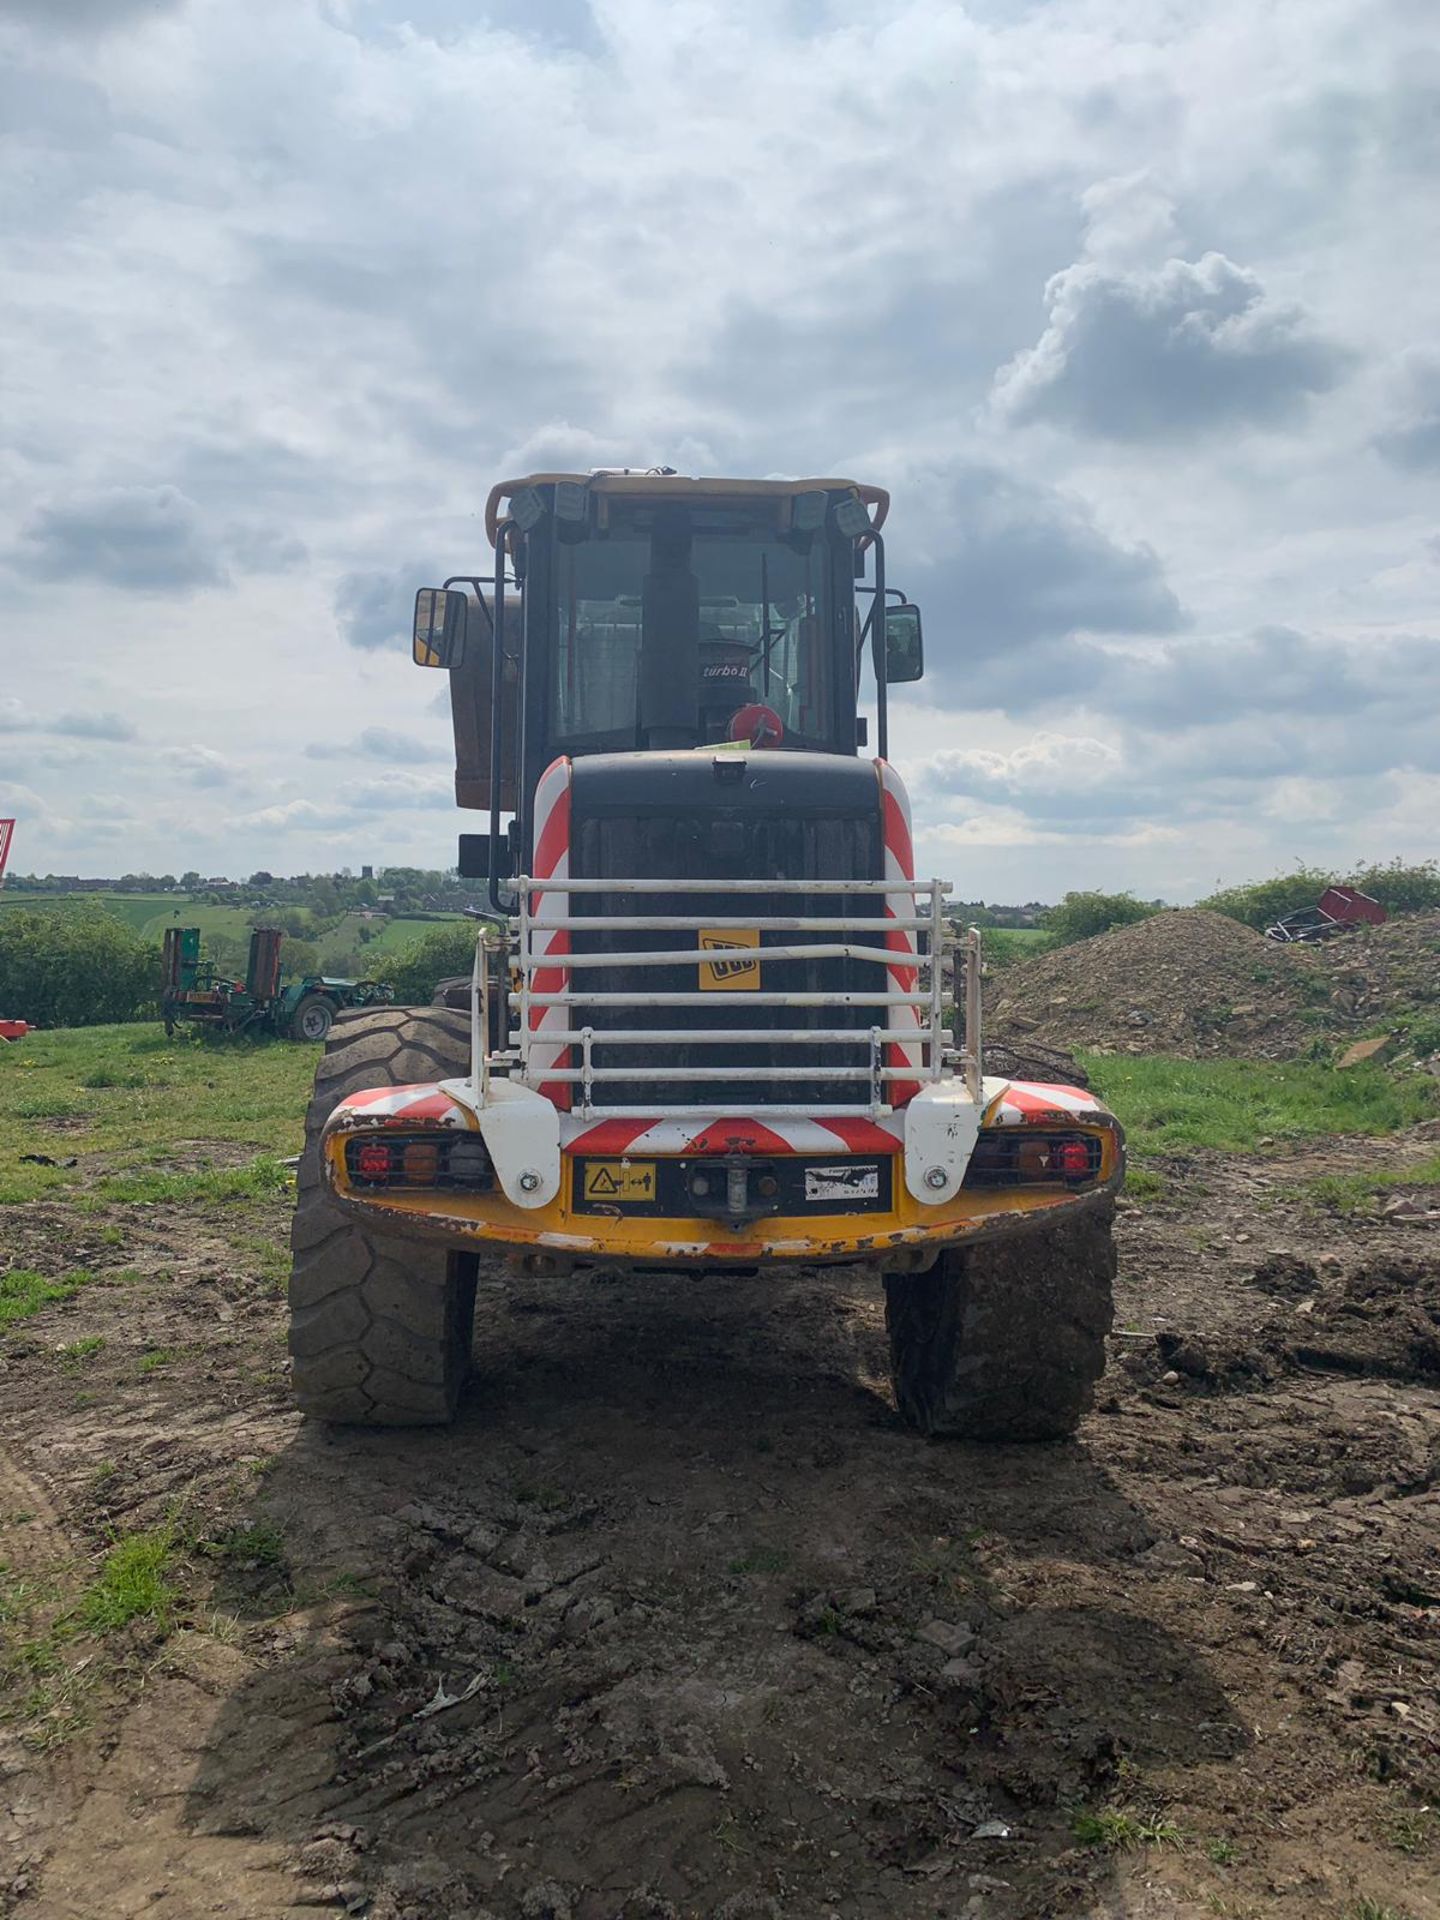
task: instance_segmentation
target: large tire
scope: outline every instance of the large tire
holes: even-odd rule
[[[290,1344],[293,1390],[302,1413],[331,1422],[377,1426],[443,1424],[453,1419],[469,1368],[477,1265],[474,1255],[449,1253],[427,1241],[383,1233],[334,1205],[323,1183],[318,1145],[326,1120],[344,1095],[362,1087],[401,1085],[460,1077],[469,1070],[469,1028],[467,1019],[443,1008],[388,1008],[339,1015],[317,1069],[298,1175],[292,1246]]]
[[[1105,1340],[1112,1322],[1116,1260],[1112,1234],[1113,1202],[1105,1202],[1051,1229],[1038,1229],[1008,1241],[950,1251],[925,1275],[887,1277],[885,1284],[892,1381],[899,1410],[908,1423],[924,1434],[997,1442],[1045,1441],[1068,1437],[1088,1410],[1105,1363]]]

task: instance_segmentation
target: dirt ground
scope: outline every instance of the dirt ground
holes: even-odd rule
[[[365,1434],[304,1428],[287,1406],[277,1255],[288,1225],[284,1197],[224,1208],[116,1207],[90,1215],[80,1247],[67,1211],[62,1263],[127,1273],[17,1325],[0,1348],[0,1558],[57,1609],[113,1536],[173,1523],[183,1597],[168,1635],[150,1621],[65,1649],[64,1662],[0,1729],[0,1910],[28,1920],[302,1916],[329,1909],[389,1920],[752,1920],[1205,1916],[1417,1920],[1440,1914],[1440,1726],[1434,1685],[1440,1578],[1440,1228],[1422,1212],[1350,1221],[1301,1198],[1298,1182],[1435,1152],[1435,1126],[1401,1139],[1165,1162],[1166,1196],[1125,1207],[1113,1362],[1077,1445],[999,1449],[919,1442],[898,1425],[885,1377],[880,1289],[858,1274],[751,1280],[517,1282],[482,1276],[474,1389],[453,1432]],[[59,1212],[36,1202],[0,1221],[9,1260],[48,1272],[62,1265]]]

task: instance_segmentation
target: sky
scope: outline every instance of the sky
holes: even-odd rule
[[[1433,0],[266,0],[0,0],[0,814],[17,816],[17,871],[246,873],[454,861],[449,705],[407,655],[413,589],[485,565],[479,516],[491,480],[536,468],[666,464],[696,474],[848,474],[892,490],[888,574],[924,607],[928,677],[892,706],[891,751],[912,793],[919,865],[972,899],[1052,899],[1071,887],[1124,887],[1177,902],[1305,860],[1331,866],[1440,853],[1440,43]]]

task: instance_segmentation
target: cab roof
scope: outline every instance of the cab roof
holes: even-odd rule
[[[889,507],[889,492],[845,478],[803,478],[788,480],[710,477],[696,478],[659,470],[603,469],[587,473],[541,472],[497,483],[490,491],[485,510],[486,535],[493,546],[498,531],[501,503],[528,488],[568,483],[601,495],[716,500],[792,499],[805,493],[848,491],[873,511],[872,527],[877,531],[884,523]]]

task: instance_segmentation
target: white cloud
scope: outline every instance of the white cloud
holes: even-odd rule
[[[1153,270],[1081,262],[1054,276],[1045,290],[1049,324],[1037,345],[1021,354],[998,376],[995,395],[1002,412],[1019,422],[1045,420],[1114,439],[1148,441],[1286,422],[1310,396],[1328,391],[1342,377],[1350,357],[1340,346],[1317,335],[1301,309],[1270,300],[1256,274],[1211,251],[1193,263],[1173,258]]]
[[[456,824],[428,677],[405,659],[414,587],[487,565],[478,519],[490,481],[526,465],[652,464],[758,473],[853,469],[893,487],[891,573],[924,600],[932,675],[893,734],[902,767],[912,751],[928,855],[973,873],[982,857],[961,808],[1020,838],[995,872],[1026,892],[1074,876],[1054,813],[1067,770],[1106,822],[1083,860],[1146,892],[1288,860],[1300,825],[1279,815],[1328,765],[1360,770],[1314,838],[1407,852],[1421,833],[1434,624],[1432,504],[1438,153],[1424,103],[1429,10],[1397,0],[1187,0],[1137,13],[1101,0],[938,7],[930,0],[796,7],[686,0],[494,0],[259,0],[242,8],[145,0],[10,0],[1,24],[0,107],[11,133],[0,504],[7,652],[0,777],[23,748],[33,862],[64,845],[68,870],[110,859],[106,813],[52,756],[74,746],[91,786],[131,797],[129,862],[163,870],[449,859]],[[936,738],[957,756],[946,785],[918,773]],[[1190,852],[1145,841],[1183,817]],[[185,780],[187,855],[168,797]]]

